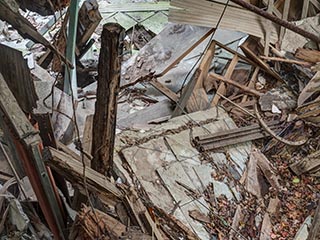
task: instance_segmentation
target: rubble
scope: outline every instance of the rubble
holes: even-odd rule
[[[320,3],[316,0],[293,1],[255,0],[202,0],[197,1],[109,0],[61,1],[38,1],[0,0],[0,96],[0,239],[7,239],[202,239],[295,239],[316,240],[320,238],[320,184],[319,129],[320,125],[319,90],[319,21]]]

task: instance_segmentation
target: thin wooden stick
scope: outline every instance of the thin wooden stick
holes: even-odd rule
[[[234,102],[223,95],[217,92],[215,93],[219,95],[219,96],[227,101],[233,105],[238,108],[245,113],[246,113],[251,116],[255,118],[256,116],[251,113],[247,110]]]
[[[245,92],[249,93],[254,96],[258,96],[259,97],[263,95],[263,94],[257,91],[246,86],[244,86],[230,79],[228,79],[223,76],[221,76],[215,73],[209,73],[208,77],[214,78],[214,79],[225,82],[226,83],[230,84],[244,91]]]
[[[272,137],[281,142],[287,145],[292,146],[300,146],[306,143],[308,139],[306,139],[295,142],[287,140],[279,136],[272,131],[264,121],[261,116],[258,109],[258,105],[259,104],[255,103],[254,108],[256,117],[259,122],[265,131],[271,135]]]
[[[285,62],[288,63],[297,64],[310,67],[310,66],[313,65],[308,62],[301,61],[297,60],[288,59],[276,57],[272,57],[260,56],[261,59],[269,61]]]

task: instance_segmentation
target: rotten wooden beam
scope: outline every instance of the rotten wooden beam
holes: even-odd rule
[[[72,227],[69,237],[70,240],[81,239],[119,239],[126,230],[126,226],[124,225],[116,219],[101,211],[97,209],[93,209],[84,205],[83,205],[81,209],[78,213],[76,217],[75,221]]]
[[[101,49],[99,57],[97,93],[97,99],[95,107],[94,122],[95,126],[93,130],[93,134],[92,153],[93,159],[91,163],[92,168],[103,174],[106,174],[110,177],[112,173],[113,163],[114,141],[115,135],[117,108],[117,95],[119,91],[121,65],[120,63],[122,51],[122,43],[124,35],[124,29],[119,24],[113,23],[108,23],[103,26],[103,29],[101,39]]]

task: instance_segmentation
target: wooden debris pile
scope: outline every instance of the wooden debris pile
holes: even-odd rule
[[[0,237],[4,239],[239,239],[296,239],[315,240],[320,238],[320,186],[319,182],[320,170],[319,134],[320,118],[320,77],[319,20],[320,2],[316,0],[293,1],[287,0],[198,0],[176,0],[168,1],[119,4],[116,0],[106,2],[87,0],[80,7],[76,1],[26,1],[0,0],[0,19],[6,22],[1,30],[0,51]],[[56,15],[40,31],[27,19],[21,10],[29,9],[43,15]],[[23,50],[11,47],[17,43],[10,39],[8,23],[24,45]],[[45,32],[54,25],[54,38],[45,38]],[[151,17],[160,22],[154,27]],[[55,21],[64,15],[63,21]]]

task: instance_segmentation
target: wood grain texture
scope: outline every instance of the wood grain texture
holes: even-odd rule
[[[204,54],[201,60],[200,64],[198,68],[199,68],[201,72],[199,76],[195,81],[196,81],[195,88],[192,93],[188,102],[186,108],[189,113],[207,109],[209,105],[209,100],[206,92],[204,88],[204,81],[206,80],[212,61],[214,57],[216,44],[213,40],[209,46],[207,50]]]
[[[229,78],[231,77],[234,70],[237,64],[239,59],[237,55],[234,55],[234,56],[228,67],[226,72],[224,76],[224,78],[230,79]],[[226,86],[224,82],[221,82],[217,90],[217,93],[224,95],[226,92]],[[211,105],[212,107],[217,105],[220,98],[221,97],[217,94],[216,94],[213,99]]]
[[[193,0],[171,0],[171,6],[176,7],[169,10],[169,21],[171,22],[210,27],[215,27],[224,9],[224,4],[216,2],[211,2],[204,0],[200,0],[195,4]],[[231,4],[227,8],[219,27],[220,28],[244,32],[257,37],[264,38],[266,30],[265,19],[256,14],[244,9]],[[278,39],[278,28],[273,22],[268,30],[271,32],[270,37],[270,42],[275,43]]]
[[[14,49],[0,43],[0,71],[17,101],[24,112],[31,113],[33,109],[37,106],[36,102],[38,99],[35,89],[34,85],[29,68],[28,69],[27,61],[23,58],[22,53],[18,50]]]
[[[120,67],[121,45],[124,35],[124,29],[119,24],[113,23],[104,24],[101,40],[101,46],[102,46],[99,57],[97,93],[97,99],[95,107],[92,151],[93,159],[91,163],[92,168],[103,174],[112,175],[113,159],[114,143],[116,123],[117,107],[117,95],[119,91],[120,79]]]

